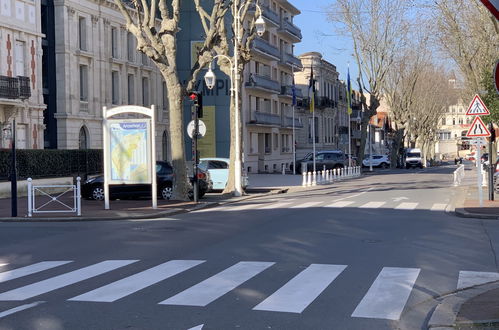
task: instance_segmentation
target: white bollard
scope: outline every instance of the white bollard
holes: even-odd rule
[[[317,173],[315,170],[312,175],[312,186],[316,186],[317,184]]]
[[[312,174],[311,172],[307,172],[307,186],[311,186],[312,184]]]
[[[77,203],[77,215],[80,216],[81,216],[81,178],[79,177],[77,177],[76,193]]]
[[[330,183],[330,181],[329,170],[326,170],[326,183]]]
[[[29,178],[27,179],[28,183],[27,191],[28,195],[28,217],[32,217],[32,178]]]
[[[307,184],[307,176],[306,178],[307,173],[303,171],[302,174],[302,185],[304,188]]]
[[[282,164],[282,175],[285,175],[285,164]]]

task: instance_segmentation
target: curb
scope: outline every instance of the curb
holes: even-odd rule
[[[495,281],[467,288],[462,289],[440,297],[437,299],[442,299],[433,312],[428,323],[428,329],[436,330],[445,329],[456,329],[456,326],[471,326],[484,324],[488,321],[469,321],[456,323],[456,318],[463,304],[468,300],[491,290],[499,289],[499,281]],[[498,320],[491,320],[487,322],[490,323]]]
[[[486,214],[476,213],[472,213],[467,211],[463,208],[456,208],[455,211],[456,216],[463,218],[475,218],[482,219],[495,220],[499,220],[499,216]]]

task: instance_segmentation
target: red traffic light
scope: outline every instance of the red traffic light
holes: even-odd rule
[[[198,93],[194,92],[192,92],[189,94],[189,98],[193,101],[197,99],[198,97]]]

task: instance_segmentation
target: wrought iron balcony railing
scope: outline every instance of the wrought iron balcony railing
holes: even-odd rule
[[[0,76],[0,98],[9,99],[26,99],[31,96],[30,77],[16,77]]]

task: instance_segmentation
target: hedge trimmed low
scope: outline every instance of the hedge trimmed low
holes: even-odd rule
[[[52,177],[69,176],[77,175],[84,176],[103,172],[103,151],[99,149],[73,150],[41,149],[16,149],[17,173],[19,179]],[[8,180],[11,170],[11,150],[7,149],[0,149],[0,180]]]

